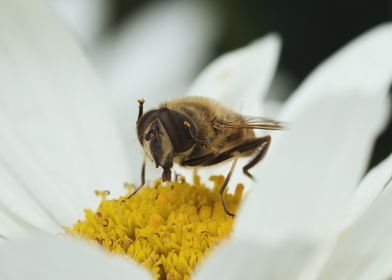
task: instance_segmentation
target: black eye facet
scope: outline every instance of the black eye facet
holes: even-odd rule
[[[174,152],[179,153],[187,151],[192,148],[195,142],[192,135],[196,135],[196,131],[195,127],[193,123],[189,118],[182,114],[172,110],[165,108],[161,109],[158,116],[170,139],[173,146]],[[185,125],[186,123],[190,126]]]

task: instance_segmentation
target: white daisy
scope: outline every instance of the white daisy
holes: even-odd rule
[[[392,75],[391,50],[392,46],[392,25],[386,25],[375,29],[356,40],[319,67],[294,94],[283,111],[282,118],[292,124],[289,130],[276,137],[267,159],[253,171],[258,180],[242,207],[233,237],[202,264],[196,276],[201,279],[227,278],[232,279],[284,279],[345,278],[382,279],[391,274],[387,260],[391,253],[390,223],[385,215],[389,209],[391,193],[385,185],[389,177],[385,170],[391,170],[391,158],[376,168],[360,187],[351,211],[352,217],[343,235],[342,231],[353,193],[364,172],[374,139],[384,125],[388,112],[387,91]],[[1,99],[0,157],[1,161],[0,234],[5,240],[0,248],[0,279],[65,279],[133,277],[139,279],[150,279],[150,275],[140,267],[104,253],[82,242],[51,237],[33,238],[18,242],[18,237],[37,231],[49,233],[60,233],[62,225],[71,225],[80,216],[83,208],[96,206],[96,201],[92,197],[92,190],[103,186],[119,186],[129,179],[128,171],[138,169],[131,164],[110,112],[105,105],[105,101],[99,93],[100,85],[80,51],[49,11],[39,4],[30,5],[31,10],[21,8],[20,2],[4,2],[0,14],[0,34]],[[222,58],[202,73],[191,90],[211,95],[210,89],[224,97],[234,95],[236,91],[243,93],[240,98],[251,114],[258,114],[257,95],[267,90],[276,63],[278,38],[271,36],[240,51]],[[372,196],[367,194],[368,187],[377,187]],[[265,73],[263,82],[259,81],[257,73]],[[229,79],[218,79],[229,72]]]

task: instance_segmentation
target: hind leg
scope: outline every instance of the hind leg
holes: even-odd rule
[[[253,179],[253,177],[249,172],[248,170],[254,166],[262,160],[266,154],[269,148],[271,141],[271,136],[267,136],[259,138],[261,141],[259,142],[262,146],[260,150],[256,156],[247,164],[243,167],[243,170],[244,174]]]

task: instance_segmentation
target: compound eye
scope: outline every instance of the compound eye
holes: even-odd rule
[[[150,126],[149,130],[145,133],[144,138],[144,140],[149,141],[150,141],[152,135],[156,137],[159,133],[159,126],[158,121],[154,121]]]
[[[170,110],[166,109],[161,111],[159,115],[159,118],[169,137],[172,143],[175,152],[180,153],[187,151],[194,146],[195,142],[191,134],[195,135],[196,133],[195,127],[192,124],[191,120],[182,114],[175,111]],[[186,122],[189,126],[185,125]]]

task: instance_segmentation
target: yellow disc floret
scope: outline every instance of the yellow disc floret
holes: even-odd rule
[[[196,174],[192,185],[183,180],[163,184],[160,180],[155,182],[153,187],[147,187],[129,198],[125,196],[118,199],[106,199],[106,192],[97,192],[103,198],[95,214],[91,209],[85,209],[85,221],[78,221],[72,228],[66,229],[68,233],[90,239],[99,244],[110,252],[123,254],[135,260],[151,270],[157,279],[188,279],[196,266],[211,249],[220,241],[229,237],[235,220],[224,212],[219,195],[219,190],[224,180],[224,176],[213,176],[209,179],[214,182],[214,188],[210,189],[201,183],[199,178]],[[231,211],[236,212],[242,198],[243,186],[239,183],[234,195],[225,194],[225,199]]]

